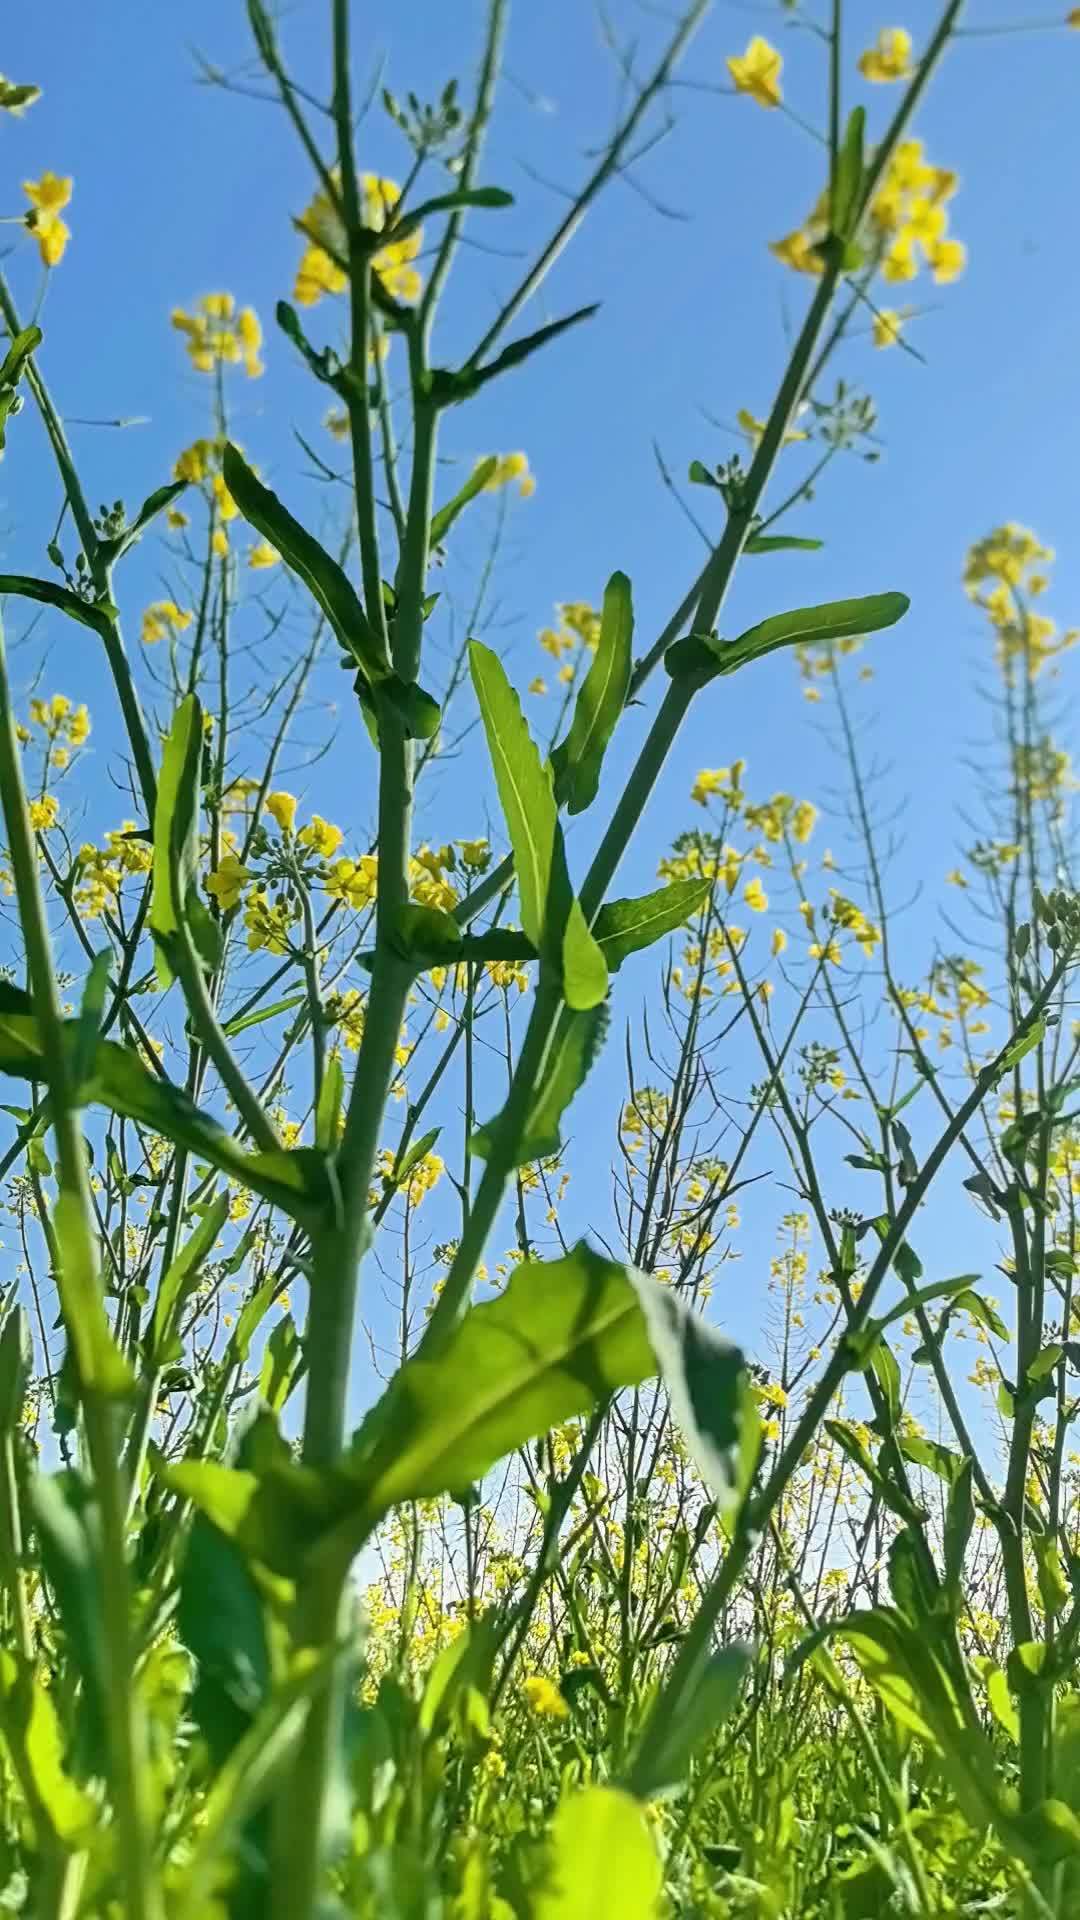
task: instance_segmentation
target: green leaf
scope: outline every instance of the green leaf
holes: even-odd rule
[[[556,1811],[549,1834],[547,1874],[532,1904],[533,1920],[657,1920],[662,1882],[661,1865],[643,1808],[637,1800],[617,1789],[605,1786],[591,1786],[562,1799]]]
[[[598,647],[578,692],[568,736],[552,753],[556,796],[573,816],[587,809],[596,798],[604,753],[626,704],[632,665],[633,607],[630,581],[624,573],[614,572],[604,592]]]
[[[83,992],[79,1015],[75,1024],[72,1065],[72,1075],[77,1089],[81,1088],[91,1074],[102,1027],[112,956],[105,950],[93,957]]]
[[[671,1712],[665,1715],[658,1706],[649,1718],[646,1735],[632,1764],[627,1785],[639,1800],[652,1800],[679,1789],[685,1782],[695,1748],[728,1719],[738,1699],[751,1659],[751,1648],[734,1641],[716,1653],[705,1653],[697,1677],[689,1681],[678,1703],[670,1702]]]
[[[501,374],[521,364],[533,354],[571,328],[592,317],[599,309],[599,303],[593,303],[542,327],[534,332],[511,343],[486,366],[466,369],[461,377],[467,382],[467,390],[459,397],[464,398]]]
[[[601,907],[593,924],[592,931],[610,973],[616,972],[626,958],[685,926],[708,901],[712,884],[708,879],[674,880],[644,896],[611,901]]]
[[[863,176],[863,156],[865,132],[865,109],[860,106],[851,111],[836,161],[831,185],[829,222],[831,234],[842,240],[849,239],[857,212]]]
[[[1053,1372],[1060,1362],[1065,1352],[1064,1343],[1050,1343],[1043,1347],[1027,1366],[1027,1380],[1032,1381],[1041,1381]]]
[[[90,603],[69,589],[53,582],[17,574],[1,574],[0,579],[0,595],[9,593],[49,606],[101,634],[111,628],[111,617],[117,611],[108,603]]]
[[[916,1434],[903,1432],[897,1436],[897,1444],[904,1457],[916,1464],[924,1466],[951,1487],[955,1486],[965,1464],[964,1457],[940,1443]]]
[[[403,1501],[470,1489],[503,1456],[541,1432],[587,1411],[621,1387],[639,1383],[656,1369],[637,1292],[625,1266],[606,1259],[582,1243],[561,1259],[551,1262],[526,1261],[516,1268],[504,1292],[497,1299],[472,1308],[432,1359],[421,1354],[407,1361],[393,1378],[367,1432],[373,1437],[366,1453],[348,1455],[343,1465],[355,1483],[357,1537],[362,1537],[388,1509]]]
[[[229,1344],[226,1357],[228,1364],[242,1367],[248,1360],[252,1341],[256,1332],[282,1290],[281,1279],[276,1273],[272,1273],[245,1303],[238,1316]]]
[[[761,1426],[743,1351],[707,1324],[698,1313],[687,1309],[675,1294],[645,1274],[633,1272],[654,1353],[671,1402],[672,1413],[688,1449],[717,1504],[721,1520],[729,1526],[737,1514],[753,1482],[762,1446]]]
[[[149,1071],[135,1053],[110,1041],[100,1041],[95,1054],[93,1078],[80,1092],[86,1103],[100,1103],[119,1115],[139,1122],[192,1151],[299,1220],[316,1224],[331,1197],[323,1153],[305,1148],[248,1153],[215,1118],[198,1108],[184,1090]],[[0,1072],[38,1082],[48,1083],[47,1065],[30,996],[9,982],[0,981]],[[72,1048],[74,1023],[65,1024],[65,1043]]]
[[[273,1413],[279,1415],[299,1381],[304,1367],[304,1351],[298,1330],[291,1314],[286,1312],[275,1324],[264,1345],[259,1381],[259,1398]]]
[[[730,672],[779,648],[795,644],[811,644],[878,631],[894,624],[906,613],[910,604],[909,597],[897,591],[882,594],[837,601],[774,615],[745,631],[732,642],[709,641],[722,673]]]
[[[1046,1021],[1040,1017],[1028,1031],[1013,1043],[997,1063],[997,1075],[998,1079],[1007,1071],[1014,1067],[1041,1043],[1046,1034]]]
[[[271,1688],[270,1657],[262,1599],[241,1551],[202,1514],[196,1514],[188,1537],[180,1583],[177,1625],[180,1638],[197,1663],[198,1679],[190,1701],[190,1713],[208,1745],[213,1771],[217,1771],[248,1729]]]
[[[568,1007],[575,1011],[586,1012],[597,1008],[605,999],[609,986],[607,966],[602,952],[584,917],[579,901],[571,897],[562,944],[562,969],[563,991]],[[557,850],[561,854],[561,843]]]
[[[203,1266],[229,1216],[230,1196],[226,1191],[210,1203],[198,1227],[171,1263],[162,1278],[155,1303],[150,1340],[152,1363],[157,1369],[179,1357],[180,1347],[176,1337],[179,1318],[188,1299],[199,1283]]]
[[[497,455],[490,455],[480,461],[457,493],[442,507],[433,514],[429,535],[429,545],[432,549],[443,544],[451,527],[467,505],[485,489],[495,474],[499,463]]]
[[[88,1845],[100,1818],[96,1800],[73,1780],[65,1767],[66,1746],[53,1695],[38,1669],[21,1668],[11,1653],[0,1653],[0,1725],[45,1854],[50,1844],[76,1853]]]
[[[307,996],[304,991],[298,991],[281,999],[266,1007],[256,1008],[247,1013],[239,1015],[225,1023],[222,1030],[227,1038],[231,1038],[254,1027],[262,1024],[306,1002]]]
[[[33,1344],[28,1314],[22,1306],[15,1306],[8,1314],[0,1331],[0,1437],[8,1441],[21,1424],[26,1388],[33,1366]]]
[[[324,614],[344,650],[353,657],[371,685],[375,685],[390,671],[390,664],[347,574],[307,530],[296,521],[276,495],[258,479],[231,442],[223,452],[223,473],[226,485],[248,522],[275,547],[291,570],[304,582]]]
[[[1010,1692],[1004,1670],[989,1662],[982,1674],[989,1709],[993,1718],[1015,1743],[1019,1744],[1020,1726],[1018,1713]]]
[[[27,362],[43,341],[43,331],[35,325],[21,330],[13,336],[0,367],[0,387],[15,387],[22,376]]]
[[[1028,1535],[1036,1563],[1036,1579],[1040,1597],[1047,1618],[1053,1620],[1064,1610],[1070,1598],[1071,1589],[1066,1577],[1059,1543],[1055,1533],[1049,1532],[1040,1534],[1033,1531]]]
[[[163,511],[167,510],[186,489],[188,481],[182,480],[167,483],[153,492],[145,499],[134,520],[116,538],[99,541],[99,557],[108,565],[113,565],[138,541],[148,525]]]
[[[888,1508],[906,1522],[916,1521],[923,1517],[922,1512],[894,1480],[883,1472],[851,1423],[841,1419],[829,1419],[824,1422],[825,1429],[841,1449],[866,1476],[874,1490]]]
[[[80,1390],[107,1398],[125,1398],[134,1384],[130,1365],[115,1342],[105,1310],[99,1259],[80,1196],[62,1188],[54,1207],[53,1224],[57,1253],[57,1282],[65,1329],[75,1359]]]
[[[545,946],[557,819],[551,768],[544,764],[523,716],[520,701],[495,653],[474,640],[469,648],[471,670],[497,786],[514,856],[523,930],[538,952]]]
[[[436,1127],[431,1129],[413,1143],[403,1156],[396,1158],[391,1173],[385,1177],[385,1184],[396,1191],[407,1184],[413,1171],[433,1148],[440,1137],[441,1127]]]
[[[200,778],[204,740],[203,711],[196,696],[188,695],[178,707],[165,744],[155,804],[150,929],[155,941],[155,966],[161,987],[170,985],[175,973],[173,948],[182,928],[186,928],[202,960],[211,971],[221,962],[221,933],[200,895],[198,884],[198,819]]]
[[[107,1656],[102,1604],[99,1519],[90,1489],[71,1471],[52,1475],[32,1474],[27,1488],[36,1542],[62,1632],[65,1658],[72,1679],[81,1682],[79,1721],[80,1743],[92,1771],[104,1771],[107,1761]]]
[[[582,1012],[564,1008],[559,1017],[552,1043],[511,1165],[520,1167],[558,1152],[561,1146],[560,1120],[598,1058],[606,1033],[608,1022],[607,1007],[603,1005]],[[477,1129],[472,1139],[472,1151],[482,1159],[489,1158],[497,1142],[504,1115]]]
[[[973,1463],[970,1456],[965,1456],[953,1478],[949,1494],[944,1531],[943,1547],[945,1567],[945,1584],[951,1595],[955,1609],[959,1609],[963,1599],[963,1575],[964,1559],[975,1521],[975,1510],[973,1490]]]
[[[436,215],[474,209],[498,210],[514,205],[514,196],[507,191],[496,187],[460,188],[444,195],[436,196],[405,212],[400,219],[395,220],[389,232],[381,231],[378,235],[378,246],[394,244],[413,231],[426,219]]]
[[[757,534],[749,536],[743,547],[743,552],[748,555],[763,554],[784,551],[816,551],[823,548],[824,543],[820,538]]]
[[[452,915],[438,908],[409,903],[395,912],[389,931],[389,939],[397,955],[418,965],[421,970],[427,967],[452,964],[461,956],[464,934]]]
[[[344,1071],[339,1053],[331,1053],[326,1061],[315,1116],[315,1138],[317,1148],[324,1153],[334,1152],[338,1146],[345,1093]]]

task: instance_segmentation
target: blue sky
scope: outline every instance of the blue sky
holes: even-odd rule
[[[1064,32],[963,39],[952,50],[917,123],[931,159],[962,174],[951,225],[969,247],[969,270],[955,286],[914,290],[932,308],[910,334],[927,361],[853,342],[841,371],[871,389],[879,407],[880,463],[837,462],[800,527],[826,539],[825,551],[745,565],[729,602],[733,630],[783,606],[899,586],[912,597],[910,618],[871,647],[877,677],[862,699],[903,825],[895,897],[921,896],[903,925],[912,956],[931,949],[968,774],[961,762],[986,740],[984,633],[958,584],[967,543],[1005,517],[1032,524],[1059,551],[1052,608],[1065,624],[1080,616],[1080,555],[1075,552],[1078,260],[1074,246],[1078,35]],[[697,540],[657,481],[652,439],[679,475],[693,458],[724,459],[738,442],[707,421],[767,410],[808,285],[771,260],[765,243],[796,226],[821,187],[821,151],[787,118],[726,94],[677,90],[673,133],[640,167],[641,184],[682,217],[664,218],[624,183],[610,189],[521,325],[603,298],[598,318],[446,423],[444,452],[467,463],[491,449],[526,448],[538,482],[535,498],[515,509],[499,589],[499,629],[520,685],[542,665],[534,636],[560,598],[598,599],[614,566],[632,574],[641,639],[652,637],[699,563]],[[15,11],[4,29],[4,72],[45,86],[42,102],[3,132],[3,213],[21,211],[20,182],[49,168],[74,175],[71,246],[47,293],[43,364],[63,410],[83,417],[150,416],[139,430],[72,429],[93,500],[136,499],[167,476],[178,449],[204,429],[206,393],[168,324],[169,309],[221,285],[260,310],[268,331],[265,379],[234,384],[234,431],[287,498],[304,498],[303,461],[290,428],[318,440],[324,403],[271,325],[274,301],[290,289],[299,246],[290,222],[312,190],[307,164],[275,109],[200,84],[193,48],[226,72],[239,72],[250,49],[241,0],[191,0],[182,8],[121,0],[93,9],[63,1]],[[517,206],[472,228],[486,243],[528,253],[562,210],[550,182],[573,186],[612,117],[614,72],[592,11],[575,0],[512,9],[503,89],[482,176],[515,192]],[[755,793],[787,789],[819,799],[838,784],[829,731],[802,700],[792,662],[781,655],[696,708],[622,877],[628,886],[650,884],[658,855],[690,817],[687,794],[695,769],[744,756]],[[396,7],[356,7],[359,72],[385,53],[389,84],[428,97],[454,72],[468,79],[483,22],[481,0],[398,0]],[[804,118],[821,121],[825,57],[795,11],[718,4],[698,36],[683,71],[699,81],[724,82],[724,58],[761,30],[782,47],[786,97]],[[40,571],[57,489],[27,414],[0,469],[0,533],[6,565]],[[470,252],[449,298],[437,351],[448,360],[472,343],[521,269],[521,260]],[[104,681],[86,641],[51,632],[48,680],[94,705],[101,827],[113,821]],[[371,818],[372,762],[355,751],[355,728],[311,776],[310,801],[359,832]],[[434,782],[426,826],[433,838],[477,829],[477,757],[471,752]],[[919,42],[934,16],[921,2],[896,15],[849,7],[847,72],[879,128],[896,95],[858,83],[854,58],[883,25],[906,24]],[[284,40],[298,74],[317,92],[325,87],[325,8],[308,0],[287,12]],[[750,1209],[732,1324],[751,1333],[774,1217]],[[130,631],[162,580],[162,552],[147,543],[122,583]],[[362,164],[399,176],[404,162],[393,130],[378,111],[366,122]],[[588,1117],[616,1099],[611,1082],[582,1105],[583,1192],[603,1169]],[[33,248],[12,225],[10,275],[25,310],[37,295]],[[622,34],[657,44],[658,12],[621,1],[610,10]],[[627,982],[619,1017],[651,990],[649,973]],[[1023,17],[981,7],[971,18],[981,28]],[[962,1243],[968,1216],[945,1214],[942,1232]],[[782,480],[799,478],[799,452],[787,455]],[[331,338],[336,319],[322,308],[316,330]],[[38,659],[32,649],[15,656],[27,678]]]

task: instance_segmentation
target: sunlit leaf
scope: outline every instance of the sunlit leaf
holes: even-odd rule
[[[562,1144],[560,1121],[592,1067],[602,1047],[608,1024],[607,1008],[603,1005],[579,1012],[569,1008],[563,1010],[511,1164],[520,1167],[558,1152]],[[475,1131],[472,1141],[473,1152],[488,1159],[499,1136],[503,1115]]]
[[[568,736],[552,753],[556,793],[572,816],[588,808],[596,798],[604,755],[615,728],[623,712],[629,688],[632,662],[633,610],[630,581],[624,573],[615,572],[605,588],[597,649],[578,691]]]
[[[591,1786],[562,1798],[549,1831],[547,1870],[531,1909],[534,1920],[657,1920],[663,1878],[658,1852],[643,1809],[636,1799],[610,1786]]]

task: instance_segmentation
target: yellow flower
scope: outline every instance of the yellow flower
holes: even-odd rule
[[[786,931],[778,926],[773,932],[771,942],[771,951],[773,956],[777,957],[787,948],[788,938]]]
[[[359,910],[371,904],[377,895],[378,861],[376,855],[362,855],[358,861],[347,858],[336,861],[325,880],[325,889],[330,896],[341,900],[352,908]]]
[[[473,840],[463,840],[458,842],[463,866],[475,872],[484,872],[491,863],[491,849],[488,841],[484,837]]]
[[[528,691],[531,695],[538,696],[543,696],[548,692],[547,684],[542,676],[535,676],[528,686]]]
[[[769,249],[777,259],[795,271],[817,275],[823,273],[823,261],[818,250],[818,240],[805,229],[797,229],[776,242],[769,243]]]
[[[210,293],[201,298],[192,314],[179,307],[173,309],[170,316],[173,327],[184,335],[189,359],[197,371],[208,373],[225,364],[243,364],[249,377],[258,377],[264,371],[258,352],[262,342],[262,329],[253,308],[245,307],[235,319],[235,299],[230,293]]]
[[[743,891],[743,897],[746,905],[756,912],[763,912],[767,910],[768,900],[759,877],[755,874],[746,884]]]
[[[955,280],[963,272],[966,262],[966,248],[962,242],[951,238],[943,238],[934,242],[927,250],[927,260],[936,282],[946,284]]]
[[[569,1714],[569,1705],[556,1685],[544,1675],[530,1675],[522,1681],[522,1691],[531,1710],[538,1715],[548,1715],[558,1718],[566,1718]]]
[[[754,35],[749,42],[744,55],[728,57],[726,63],[737,91],[746,93],[765,108],[773,108],[781,105],[780,75],[783,63],[781,54],[763,37]]]
[[[220,527],[214,530],[211,541],[211,547],[214,555],[223,558],[227,557],[229,553],[229,542],[227,533]]]
[[[337,851],[344,837],[341,829],[335,825],[326,821],[321,815],[314,814],[309,823],[300,830],[297,837],[299,843],[315,852],[324,859],[329,859]]]
[[[38,239],[41,257],[46,267],[51,268],[58,264],[63,255],[71,232],[60,216],[60,210],[69,203],[72,191],[72,178],[46,171],[37,182],[25,181],[22,188],[31,202],[31,211],[25,216],[26,224]]]
[[[534,494],[536,482],[529,469],[528,456],[521,451],[497,457],[494,469],[482,490],[486,492],[495,492],[517,480],[520,497],[527,498]],[[483,460],[476,465],[483,465]]]
[[[141,637],[144,644],[149,645],[174,636],[183,631],[192,623],[192,612],[180,609],[172,600],[163,600],[151,604],[144,612],[142,618]]]
[[[268,795],[264,803],[265,809],[275,821],[283,833],[291,833],[293,826],[297,808],[296,798],[287,792],[281,791]]]
[[[239,509],[227,486],[222,472],[215,472],[212,477],[211,488],[219,517],[224,523],[237,517]]]
[[[31,826],[37,831],[47,831],[54,827],[59,815],[59,803],[55,796],[47,794],[29,803],[28,811]]]
[[[249,552],[248,563],[249,567],[256,570],[271,568],[279,563],[280,555],[270,543],[263,541],[254,546]]]
[[[166,511],[166,523],[172,530],[179,530],[185,528],[189,523],[189,516],[179,508],[172,507]]]
[[[335,207],[328,194],[320,190],[295,224],[308,242],[299,265],[293,296],[301,305],[313,305],[325,295],[343,292],[349,281],[342,265],[347,253],[347,238]],[[422,230],[418,227],[376,251],[372,263],[385,291],[395,298],[409,303],[418,299],[422,283],[414,264],[422,245]],[[393,223],[393,213],[401,194],[395,182],[370,174],[361,175],[362,219],[366,228],[377,233]]]
[[[873,325],[873,345],[878,348],[888,348],[900,340],[903,322],[901,314],[895,310],[883,309],[875,314]]]
[[[228,911],[238,903],[246,883],[251,877],[235,853],[229,852],[223,856],[219,865],[209,876],[206,883],[207,889],[215,898],[222,911]]]
[[[737,423],[756,450],[764,433],[766,423],[753,416],[746,408],[739,410],[736,416]],[[791,427],[785,431],[781,445],[786,445],[807,439],[807,432]]]
[[[882,28],[879,33],[876,46],[863,53],[858,62],[859,70],[867,81],[882,83],[903,80],[911,74],[911,35],[904,28]]]
[[[841,960],[839,945],[835,940],[831,940],[826,944],[815,943],[810,946],[810,956],[815,959],[820,959],[835,965],[839,965]]]
[[[881,270],[884,278],[891,283],[903,282],[915,278],[918,272],[918,264],[915,254],[915,235],[906,229],[897,234],[884,257]]]
[[[955,886],[961,889],[966,889],[969,884],[968,880],[961,870],[953,869],[945,876],[947,883]]]

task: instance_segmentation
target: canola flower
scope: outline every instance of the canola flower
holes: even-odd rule
[[[548,1677],[541,1675],[529,1675],[521,1682],[521,1690],[531,1711],[536,1715],[564,1719],[569,1716],[569,1706],[559,1689]]]
[[[308,243],[300,261],[292,295],[299,305],[312,306],[326,295],[342,293],[349,283],[345,265],[347,242],[342,221],[329,195],[320,189],[294,224]],[[414,263],[422,247],[422,229],[415,228],[375,251],[372,264],[381,285],[390,297],[410,304],[418,299],[423,281]],[[367,228],[376,233],[392,227],[394,211],[400,199],[401,188],[395,182],[367,172],[360,177],[362,219]],[[336,188],[340,183],[336,170],[332,176]]]
[[[193,616],[190,611],[181,609],[173,600],[161,600],[151,604],[143,613],[141,627],[141,637],[144,645],[151,645],[169,639],[186,630],[191,625]]]
[[[183,335],[191,364],[198,372],[211,373],[219,366],[242,364],[248,377],[257,378],[265,371],[260,355],[263,336],[258,316],[250,305],[237,310],[234,296],[226,291],[204,295],[197,303],[193,313],[177,306],[170,315],[172,326]]]
[[[764,108],[776,108],[782,104],[780,78],[783,62],[781,54],[764,37],[755,35],[751,38],[743,55],[728,57],[726,63],[737,91],[746,94]]]
[[[1080,629],[1059,630],[1055,621],[1029,603],[1046,593],[1054,554],[1031,530],[1011,521],[992,530],[968,550],[962,582],[969,597],[985,612],[995,633],[997,664],[1009,675],[1019,666],[1032,681],[1054,660],[1077,644]]]
[[[922,140],[912,137],[899,142],[870,205],[861,242],[868,260],[890,284],[914,280],[925,265],[939,285],[957,280],[967,262],[965,245],[949,233],[946,203],[956,191],[958,180],[956,173],[926,161]],[[826,187],[801,226],[769,246],[775,257],[794,271],[818,275],[823,271],[822,247],[828,232],[829,193]]]
[[[496,492],[508,487],[516,480],[521,498],[529,498],[535,491],[536,481],[529,467],[528,455],[520,451],[505,455],[496,456],[496,465],[481,490],[485,492]],[[486,462],[482,460],[476,463],[475,473]]]
[[[56,267],[62,258],[70,238],[70,230],[61,216],[61,210],[70,203],[73,185],[73,178],[46,171],[38,181],[24,180],[23,190],[31,203],[31,209],[25,217],[25,223],[37,238],[42,261],[46,268]]]
[[[904,28],[882,28],[879,33],[876,45],[863,53],[858,62],[859,71],[865,79],[873,83],[891,83],[910,78],[912,71],[912,42],[910,34]]]

